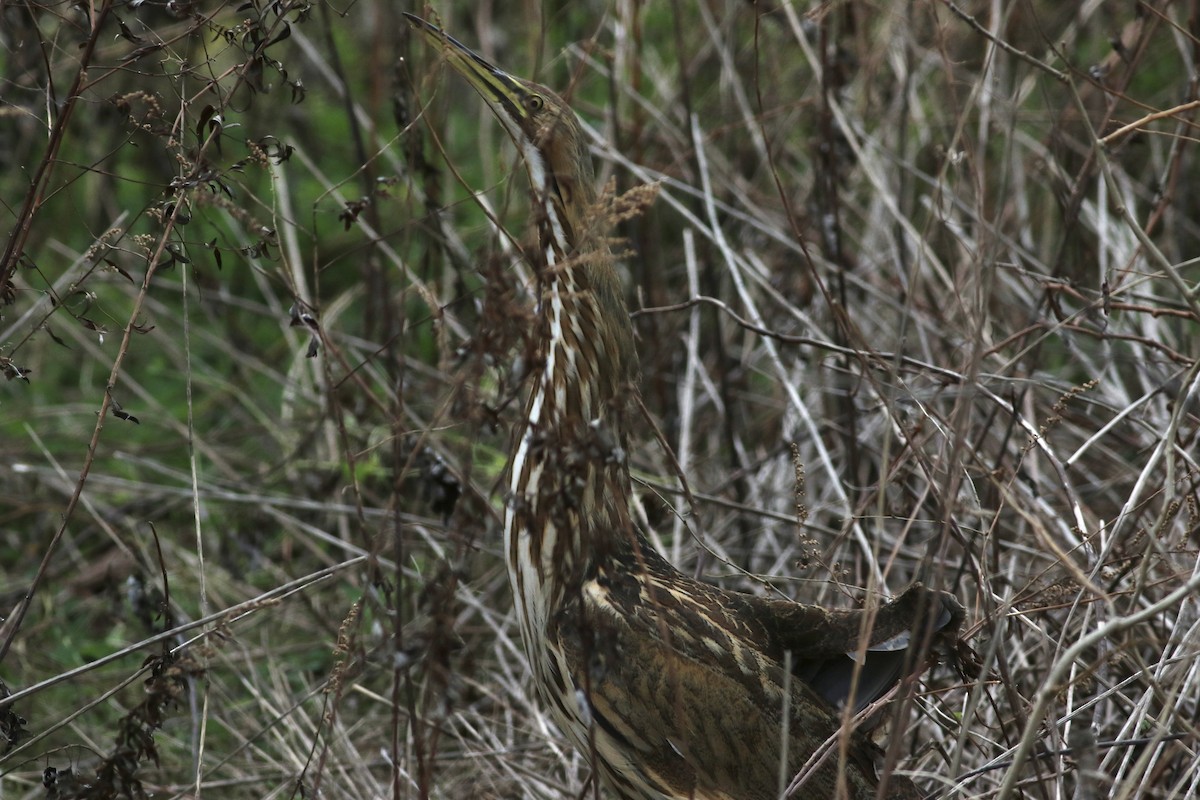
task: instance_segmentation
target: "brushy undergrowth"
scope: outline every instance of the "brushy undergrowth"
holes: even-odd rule
[[[513,361],[530,329],[525,176],[513,149],[478,99],[407,29],[402,10],[430,17],[504,68],[563,90],[590,129],[599,182],[617,193],[658,183],[658,200],[614,230],[641,346],[645,403],[671,452],[647,429],[631,455],[640,488],[636,514],[679,567],[738,588],[845,606],[920,578],[963,599],[978,677],[937,669],[897,705],[899,766],[943,798],[1188,798],[1200,791],[1200,505],[1196,440],[1200,422],[1199,22],[1192,5],[1175,3],[531,3],[111,2],[5,2],[0,15],[0,617],[0,795],[7,797],[581,797],[588,773],[531,696],[498,542],[505,452],[522,394]]]

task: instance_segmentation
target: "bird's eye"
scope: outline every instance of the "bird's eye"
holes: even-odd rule
[[[542,97],[538,95],[529,95],[526,101],[527,106],[531,112],[537,112],[543,109],[544,101]]]

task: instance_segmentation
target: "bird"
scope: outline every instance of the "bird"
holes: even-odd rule
[[[431,22],[407,13],[408,20],[490,107],[519,150],[528,176],[537,246],[527,255],[536,273],[535,356],[527,370],[528,398],[513,437],[504,505],[504,552],[522,640],[539,699],[591,766],[594,780],[614,798],[629,800],[776,800],[796,780],[795,797],[912,800],[923,796],[909,778],[876,769],[881,751],[862,730],[843,724],[843,719],[870,706],[906,676],[918,674],[933,661],[931,644],[954,641],[965,613],[953,595],[915,583],[892,601],[858,609],[831,609],[728,590],[682,574],[655,549],[631,515],[630,443],[635,425],[639,376],[638,347],[608,241],[607,220],[598,203],[591,158],[581,125],[570,106],[554,91],[498,68]]]

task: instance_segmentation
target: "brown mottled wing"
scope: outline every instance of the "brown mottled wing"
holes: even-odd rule
[[[769,641],[765,651],[782,662],[784,651],[791,651],[795,674],[835,708],[842,708],[853,690],[855,711],[860,710],[876,700],[897,683],[906,670],[921,670],[925,658],[911,655],[908,650],[913,631],[919,631],[915,641],[922,642],[926,639],[925,631],[934,631],[930,644],[953,643],[963,619],[963,610],[957,599],[948,593],[931,590],[916,582],[894,600],[872,611],[856,610],[830,610],[779,600],[747,597],[746,602],[765,631]],[[864,621],[870,625],[866,652],[856,688],[852,683]]]
[[[694,798],[700,800],[769,800],[778,797],[783,732],[784,674],[779,663],[750,646],[762,633],[747,637],[741,607],[742,597],[688,581],[671,584],[651,579],[639,586],[627,585],[621,576],[602,576],[584,583],[579,598],[553,620],[551,636],[563,648],[573,681],[590,700],[592,740],[586,747],[595,750],[600,773],[615,793],[622,798]],[[790,781],[817,748],[839,729],[838,714],[800,681],[792,679],[790,685],[786,780]],[[877,751],[861,734],[852,733],[844,771],[851,799],[875,798],[874,758]],[[836,797],[837,755],[835,751],[797,796],[819,799]],[[910,781],[892,778],[888,798],[920,798]]]

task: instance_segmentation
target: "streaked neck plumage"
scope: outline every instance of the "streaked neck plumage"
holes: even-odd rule
[[[596,206],[588,153],[557,153],[541,144],[548,141],[578,142],[573,136],[551,138],[548,131],[533,141],[525,139],[522,148],[532,187],[539,237],[538,267],[539,297],[536,350],[541,360],[511,461],[510,493],[505,514],[505,545],[515,598],[530,612],[521,617],[526,643],[537,640],[525,626],[542,626],[607,555],[627,548],[635,535],[629,514],[630,482],[627,460],[625,418],[636,389],[638,369],[629,314],[621,297],[602,220],[590,217]],[[554,169],[558,158],[572,158],[577,170]],[[576,127],[575,120],[551,119],[549,125]]]

